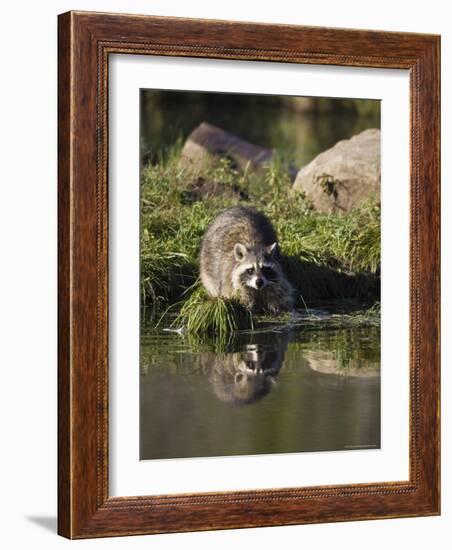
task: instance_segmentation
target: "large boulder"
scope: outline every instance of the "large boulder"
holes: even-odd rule
[[[292,188],[294,192],[303,192],[313,205],[316,210],[326,213],[347,213],[354,209],[371,196],[380,201],[380,180],[381,176],[380,159],[380,129],[370,129],[364,131],[348,140],[339,141],[331,148],[320,154],[298,172]]]
[[[272,156],[272,150],[254,145],[243,140],[238,137],[210,124],[203,122],[188,136],[181,153],[181,165],[199,174],[203,169],[216,166],[221,158],[228,158],[238,170],[243,171],[246,169],[261,170],[268,164]]]

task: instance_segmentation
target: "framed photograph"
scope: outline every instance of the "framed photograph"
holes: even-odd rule
[[[59,215],[58,530],[67,539],[432,515],[440,514],[439,366],[440,180],[439,144],[440,38],[432,35],[79,12],[59,15],[58,200]]]

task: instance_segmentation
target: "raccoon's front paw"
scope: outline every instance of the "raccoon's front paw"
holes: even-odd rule
[[[278,315],[282,313],[284,311],[283,310],[280,305],[275,303],[270,303],[272,304],[268,304],[266,308],[267,313],[274,315]]]

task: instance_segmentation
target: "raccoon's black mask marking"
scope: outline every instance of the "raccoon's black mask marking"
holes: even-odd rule
[[[262,273],[268,281],[273,281],[273,282],[278,280],[278,274],[272,266],[268,266],[264,265],[262,268]]]

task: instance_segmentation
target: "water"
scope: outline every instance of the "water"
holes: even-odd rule
[[[301,324],[290,327],[278,326],[254,332],[240,334],[224,349],[215,351],[207,346],[190,342],[185,336],[163,331],[142,332],[140,420],[140,459],[152,459],[221,456],[380,448],[380,330],[378,326],[338,328],[327,324],[316,328]]]
[[[306,164],[316,156],[342,139],[347,139],[368,128],[380,128],[380,102],[376,100],[358,100],[362,110],[344,109],[344,101],[331,98],[319,98],[315,101],[316,109],[309,112],[301,112],[291,106],[291,99],[286,96],[270,96],[250,94],[234,94],[183,92],[179,91],[163,92],[143,90],[141,97],[141,153],[152,151],[156,153],[163,151],[175,143],[178,138],[184,139],[203,121],[216,125],[252,143],[268,148],[280,150],[288,154],[295,164],[300,167]]]

